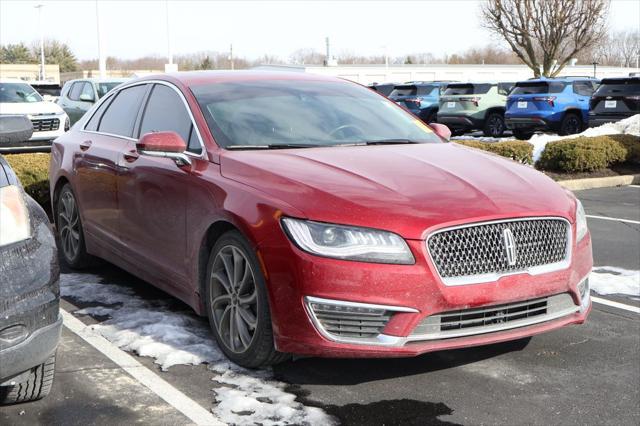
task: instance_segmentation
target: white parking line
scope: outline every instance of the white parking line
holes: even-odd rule
[[[63,317],[64,326],[84,340],[115,363],[135,379],[183,414],[197,425],[225,425],[210,412],[144,366],[130,355],[123,351],[101,336],[94,332],[71,314],[61,309],[61,313]]]
[[[627,219],[615,218],[602,216],[588,215],[584,215],[588,218],[605,220],[614,221],[636,224],[640,224],[640,221],[631,220]]]
[[[640,185],[627,185],[630,187],[636,188],[640,188]]]
[[[636,313],[640,313],[640,307],[633,306],[597,297],[592,296],[591,298],[593,302],[613,307],[625,310]]]

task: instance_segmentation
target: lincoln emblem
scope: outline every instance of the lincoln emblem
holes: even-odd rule
[[[503,230],[503,238],[507,259],[508,265],[511,266],[515,265],[517,260],[517,256],[516,245],[515,240],[513,234],[509,228]]]

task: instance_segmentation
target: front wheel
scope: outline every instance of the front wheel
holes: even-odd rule
[[[235,363],[246,368],[256,368],[275,364],[285,360],[287,355],[276,351],[275,346],[266,288],[264,278],[254,251],[244,237],[238,231],[228,231],[217,241],[209,257],[205,292],[207,312],[212,330],[219,346],[226,356]]]
[[[484,136],[498,138],[503,136],[506,127],[503,114],[496,112],[494,112],[489,114],[485,121],[483,132]]]
[[[582,129],[582,121],[580,117],[575,113],[566,113],[562,121],[560,126],[559,135],[563,136],[575,134],[579,133]]]
[[[55,364],[55,353],[46,362],[31,369],[25,381],[10,386],[0,387],[0,405],[13,404],[38,400],[47,396],[50,392],[54,380]]]

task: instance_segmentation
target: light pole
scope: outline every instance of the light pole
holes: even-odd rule
[[[173,63],[173,58],[171,46],[170,28],[169,11],[169,2],[168,0],[165,2],[166,10],[166,24],[167,42],[168,62],[171,66]]]
[[[42,24],[42,11],[43,3],[38,5],[34,6],[38,11],[38,17],[40,33],[40,53],[41,59],[40,76],[40,80],[43,81],[46,79],[45,68],[44,42],[44,38]]]
[[[593,69],[593,77],[596,78],[596,71],[598,63],[599,62],[594,61],[593,63],[592,61]]]
[[[96,12],[96,18],[97,38],[98,44],[99,66],[99,72],[101,80],[106,78],[106,58],[104,54],[104,49],[102,35],[100,25],[99,2],[96,0],[95,4]]]

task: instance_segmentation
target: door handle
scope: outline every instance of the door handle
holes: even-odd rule
[[[93,141],[87,140],[80,143],[80,148],[82,151],[86,151],[87,150],[91,147]]]
[[[139,155],[136,150],[131,150],[129,151],[124,153],[123,156],[126,161],[130,163],[134,162],[135,161],[139,158]]]

